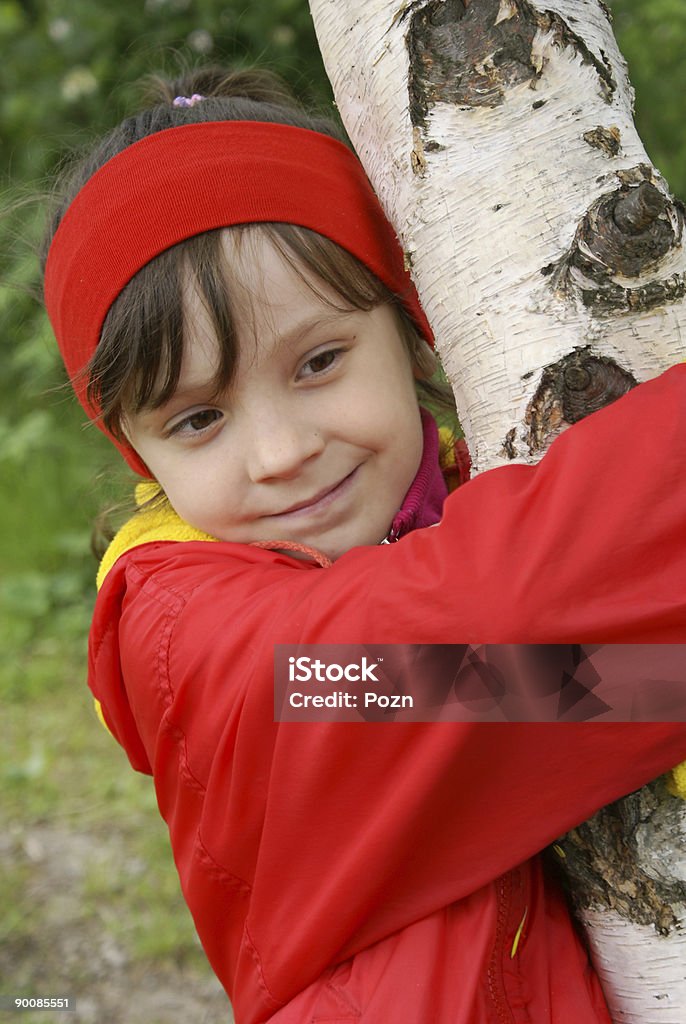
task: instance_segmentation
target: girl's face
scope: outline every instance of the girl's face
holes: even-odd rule
[[[244,293],[238,330],[239,358],[234,378],[225,393],[214,395],[213,379],[218,366],[218,344],[199,298],[189,284],[186,306],[189,328],[178,388],[166,405],[127,416],[125,423],[127,438],[155,476],[176,512],[193,526],[221,540],[243,542],[287,540],[313,547],[335,559],[354,546],[378,544],[385,536],[419,467],[424,443],[412,367],[392,310],[382,305],[368,312],[342,308],[341,298],[317,281],[315,292],[267,240],[257,238],[239,271]],[[225,232],[224,247],[233,249],[229,233]]]

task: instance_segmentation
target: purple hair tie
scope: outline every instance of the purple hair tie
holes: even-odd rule
[[[171,105],[176,108],[190,108],[206,98],[199,94],[194,94],[190,97],[182,96],[175,97]]]

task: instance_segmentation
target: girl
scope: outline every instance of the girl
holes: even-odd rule
[[[328,123],[307,116],[264,76],[223,77],[207,72],[170,85],[160,104],[122,123],[74,174],[52,224],[45,276],[46,304],[71,381],[89,416],[110,436],[130,465],[148,480],[143,509],[117,535],[103,563],[90,643],[89,682],[107,724],[137,770],[152,774],[185,895],[208,957],[230,996],[238,1024],[336,1022],[439,1024],[609,1022],[602,993],[560,894],[536,854],[558,835],[686,757],[685,725],[278,724],[273,721],[274,643],[672,642],[684,639],[686,368],[678,367],[565,432],[537,468],[514,466],[484,474],[446,498],[434,422],[418,405],[414,384],[431,372],[431,333],[403,266],[402,253],[356,160]]]

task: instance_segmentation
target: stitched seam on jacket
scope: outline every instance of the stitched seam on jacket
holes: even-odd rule
[[[160,721],[160,731],[164,731],[173,738],[179,753],[179,770],[189,786],[204,794],[207,788],[193,774],[189,762],[186,735],[179,726],[170,721],[169,717],[176,692],[171,681],[170,658],[174,630],[190,598],[198,587],[191,587],[182,592],[161,585],[155,577],[148,575],[130,558],[126,569],[140,586],[139,598],[143,596],[156,602],[166,612],[155,655],[156,679],[166,709]]]
[[[174,631],[187,604],[187,599],[178,598],[176,609],[169,611],[165,627],[161,632],[157,653],[157,677],[160,687],[166,687],[167,708],[160,723],[160,730],[164,729],[173,739],[178,750],[180,772],[188,785],[204,795],[207,787],[196,777],[191,768],[188,753],[188,739],[182,728],[170,720],[175,693],[171,678],[170,662]]]
[[[101,649],[112,633],[116,629],[118,629],[118,620],[111,618],[108,621],[106,626],[99,638],[97,643],[93,645],[92,650],[94,663],[97,664],[100,656]]]
[[[204,861],[209,870],[217,879],[221,884],[226,885],[233,890],[237,889],[244,895],[252,895],[252,886],[243,879],[229,871],[226,867],[222,865],[212,856],[204,842],[201,835],[202,827],[200,823],[196,832],[196,849],[200,860]]]
[[[362,1011],[358,1004],[354,1002],[351,996],[335,982],[333,978],[329,978],[326,983],[326,989],[330,992],[337,1002],[340,1008],[346,1015],[344,1020],[353,1020],[362,1016]],[[335,1020],[340,1018],[340,1015],[334,1019],[329,1016],[315,1016],[312,1018],[313,1022],[323,1021],[331,1019]]]
[[[248,896],[252,894],[252,886],[238,876],[231,873],[213,857],[204,843],[201,834],[201,826],[199,826],[196,835],[196,850],[198,857],[215,877],[220,884],[233,891],[237,890],[242,894]],[[283,1007],[286,1003],[275,996],[267,984],[260,955],[253,940],[246,920],[243,927],[243,943],[254,964],[259,984],[264,991],[266,998],[272,1003],[275,1010]]]
[[[244,944],[254,963],[259,984],[264,990],[267,997],[274,1005],[274,1009],[281,1008],[287,1004],[282,1000],[278,999],[271,991],[265,979],[263,967],[261,959],[251,935],[248,924],[246,919],[243,930],[244,934]]]
[[[156,653],[156,675],[163,701],[167,708],[160,722],[160,728],[169,731],[169,726],[165,720],[171,700],[172,687],[169,682],[164,686],[159,667],[161,659],[160,654],[165,637],[168,632],[170,639],[176,619],[187,603],[187,598],[161,586],[138,567],[133,559],[129,560],[123,572],[131,574],[131,578],[140,588],[139,596],[143,595],[159,604],[165,611],[165,624],[160,633],[160,640]],[[120,616],[113,616],[109,620],[98,641],[92,648],[93,663],[97,667],[104,644],[119,630]],[[184,737],[184,751],[185,773],[195,787],[200,785],[190,771],[185,750],[185,735]],[[169,675],[167,670],[166,675],[168,681]],[[123,599],[120,605],[123,609]]]

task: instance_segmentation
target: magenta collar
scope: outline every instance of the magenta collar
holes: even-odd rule
[[[444,501],[448,492],[439,461],[439,440],[437,426],[432,416],[425,410],[421,409],[424,443],[422,458],[418,471],[404,499],[401,507],[395,516],[385,542],[393,542],[415,529],[434,525],[440,521]]]

